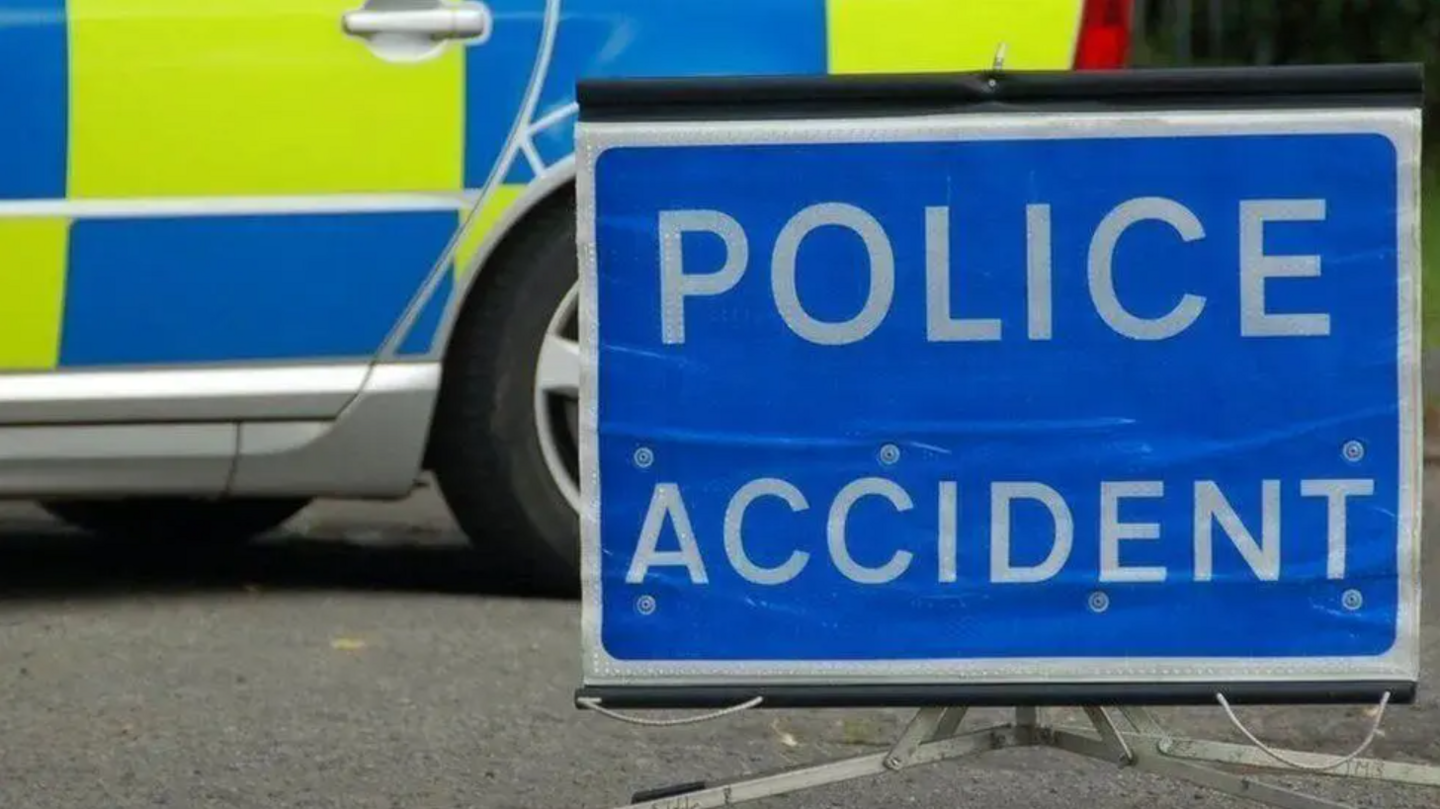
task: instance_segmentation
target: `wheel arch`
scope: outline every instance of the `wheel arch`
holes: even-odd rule
[[[486,269],[502,262],[507,253],[539,214],[553,205],[561,205],[573,199],[576,173],[573,156],[556,165],[526,186],[523,192],[500,214],[468,260],[433,338],[433,345],[437,347],[434,359],[441,364],[442,370],[440,385],[444,386],[456,326],[463,313],[481,300],[496,275]],[[435,438],[436,426],[432,419],[423,463],[427,470],[431,465],[431,445]],[[477,216],[465,225],[467,230],[476,225]]]
[[[546,206],[559,203],[573,194],[576,172],[573,158],[568,158],[525,187],[524,191],[500,214],[469,258],[434,336],[434,345],[439,346],[438,357],[442,362],[448,356],[456,322],[473,299],[482,294],[488,280],[494,276],[485,269],[503,255],[507,247],[513,244],[515,235],[524,229],[537,211]],[[465,225],[467,231],[476,225],[477,216]]]

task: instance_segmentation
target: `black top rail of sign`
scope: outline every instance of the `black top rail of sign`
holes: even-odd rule
[[[1114,111],[1160,109],[1335,108],[1418,107],[1424,102],[1423,68],[1416,63],[1354,65],[1152,69],[1085,72],[1065,71],[997,71],[923,74],[614,79],[582,80],[577,87],[580,121],[640,121],[848,117],[1028,111]]]

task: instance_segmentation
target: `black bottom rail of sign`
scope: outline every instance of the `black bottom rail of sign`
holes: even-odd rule
[[[938,685],[612,686],[585,686],[575,693],[576,707],[589,708],[591,699],[607,709],[714,709],[739,705],[759,697],[757,708],[911,708],[962,705],[980,707],[1105,705],[1110,706],[1183,706],[1216,705],[1218,693],[1233,705],[1306,705],[1373,704],[1388,692],[1390,704],[1412,704],[1418,687],[1413,681],[1358,681],[1354,682],[1218,682],[1146,684],[1097,683],[1029,683]]]

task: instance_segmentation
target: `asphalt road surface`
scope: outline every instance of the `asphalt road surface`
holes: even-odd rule
[[[321,505],[302,515],[289,535],[250,549],[208,554],[125,555],[106,545],[65,534],[28,506],[0,507],[0,807],[17,809],[155,807],[538,808],[601,807],[622,804],[635,789],[883,749],[907,717],[900,711],[753,712],[694,727],[638,729],[571,708],[578,675],[577,605],[529,597],[489,575],[484,561],[464,548],[434,496],[424,494],[401,505]],[[945,764],[769,800],[769,807],[1011,807],[1018,809],[1251,806],[1195,788],[1049,751],[1011,749],[961,764]],[[1425,680],[1418,705],[1391,709],[1371,754],[1399,760],[1440,762],[1440,687],[1440,604],[1426,602]],[[1345,753],[1362,739],[1370,721],[1366,709],[1240,709],[1260,738],[1285,746]],[[1440,807],[1440,790],[1286,777],[1276,781],[1367,807]],[[1185,732],[1241,742],[1218,709],[1163,713]],[[1426,578],[1432,593],[1440,579],[1440,565],[1431,553]],[[1426,501],[1440,504],[1440,487],[1431,486]],[[992,710],[966,722],[994,719]]]

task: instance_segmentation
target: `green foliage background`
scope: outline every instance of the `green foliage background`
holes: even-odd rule
[[[1422,229],[1425,235],[1424,309],[1426,346],[1440,348],[1440,0],[1135,0],[1136,33],[1131,62],[1137,67],[1179,65],[1266,65],[1401,62],[1415,62],[1425,65],[1427,107]]]
[[[1440,78],[1440,0],[1135,0],[1137,31],[1134,58],[1136,64],[1305,64],[1358,62],[1420,62],[1427,66],[1427,83],[1433,87]]]

